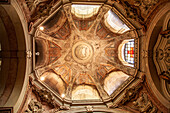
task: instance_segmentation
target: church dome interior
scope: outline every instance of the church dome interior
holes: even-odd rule
[[[0,3],[0,83],[0,113],[78,113],[167,113],[170,111],[170,36],[170,0],[1,0]]]

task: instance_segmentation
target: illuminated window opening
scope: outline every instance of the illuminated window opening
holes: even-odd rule
[[[135,55],[134,54],[135,50],[134,45],[134,39],[130,39],[132,40],[124,40],[120,45],[118,49],[118,56],[120,60],[124,65],[134,67],[134,59]]]
[[[122,85],[124,81],[125,82],[129,77],[128,75],[120,71],[115,71],[117,72],[112,72],[105,78],[104,83],[104,89],[110,96],[120,85],[121,87],[121,83]]]
[[[110,28],[110,29],[112,32],[122,34],[127,31],[131,29],[122,21],[120,19],[115,13],[110,10],[109,9],[108,13],[106,13],[105,17],[105,21],[104,21],[107,27]]]
[[[87,18],[92,17],[92,16],[97,14],[100,7],[100,5],[77,5],[73,4],[71,8],[71,12],[77,17],[82,18]]]
[[[129,42],[125,44],[124,49],[124,55],[125,61],[129,63],[130,64],[134,64],[134,41],[133,40],[129,41]]]

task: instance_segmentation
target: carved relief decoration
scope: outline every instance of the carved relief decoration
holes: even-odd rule
[[[39,19],[45,18],[45,17],[49,16],[52,12],[52,7],[59,1],[57,0],[17,0],[20,5],[21,6],[24,13],[25,13],[25,17],[27,21],[28,25],[28,30],[31,31],[32,27],[32,26],[35,22],[36,21]]]
[[[68,106],[63,106],[65,105],[61,106],[60,106],[59,110],[69,110],[71,108]]]
[[[156,113],[157,111],[156,105],[155,107],[150,100],[148,98],[147,94],[143,93],[142,93],[140,97],[139,95],[139,98],[137,100],[133,101],[133,104],[136,108],[137,109],[142,113]]]
[[[114,107],[120,107],[118,108],[129,110],[133,112],[148,113],[157,113],[158,108],[153,104],[151,100],[149,100],[147,95],[148,93],[146,92],[142,89],[141,89],[143,86],[144,85],[140,86],[142,85],[137,85],[135,89],[135,87],[130,88],[128,91],[127,90],[124,96],[122,101],[117,105]]]
[[[49,0],[51,1],[47,0],[25,0],[26,3],[29,9],[31,16],[30,22],[33,22],[38,19],[42,17],[48,16],[50,13],[51,9],[54,4],[54,0]]]
[[[93,112],[93,106],[89,106],[91,105],[85,107],[88,113],[89,112]]]
[[[46,103],[50,106],[52,107],[56,107],[56,104],[55,104],[53,95],[48,91],[44,89],[39,89],[35,87],[33,87],[33,91],[37,96],[38,100],[42,101],[40,102],[45,102]]]
[[[168,82],[169,85],[170,83],[170,71],[169,70],[167,71],[163,71],[160,75],[159,73],[159,77],[163,79]]]
[[[160,78],[166,80],[169,84],[170,80],[170,66],[169,68],[170,62],[170,41],[169,36],[170,38],[170,31],[168,30],[167,30],[160,32],[160,35],[159,35],[157,43],[155,45],[153,52],[154,53],[153,56],[154,54],[153,58],[156,65],[157,71],[158,69],[158,74]]]
[[[147,29],[146,26],[147,28],[146,22],[148,18],[152,12],[158,5],[159,4],[164,3],[162,2],[166,2],[169,0],[117,0],[117,2],[121,4],[124,8],[126,11],[126,16],[129,18],[133,19],[137,21],[144,26],[145,29]]]
[[[142,86],[141,82],[139,85],[131,87],[132,88],[127,89],[121,102],[120,101],[120,105],[123,104],[121,105],[127,104],[125,103],[130,101],[137,96],[139,91],[142,87]]]
[[[42,113],[43,109],[42,108],[42,104],[39,102],[33,99],[29,102],[28,107],[28,109],[24,112],[27,113]]]

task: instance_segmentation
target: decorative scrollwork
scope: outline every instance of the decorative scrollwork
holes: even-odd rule
[[[120,3],[123,6],[125,10],[127,15],[125,15],[129,18],[133,19],[137,21],[141,24],[146,28],[145,22],[147,18],[148,18],[151,11],[153,11],[153,10],[158,3],[166,1],[167,0],[159,0],[161,1],[157,0],[117,0],[119,4]]]
[[[139,85],[136,85],[128,89],[127,88],[123,98],[117,105],[117,106],[122,105],[124,105],[128,102],[135,98],[137,94],[138,95],[139,94],[139,90],[141,90],[143,86],[144,85],[142,85],[145,79],[145,75],[142,75],[141,80],[138,84]]]
[[[31,14],[31,18],[30,22],[32,22],[42,17],[48,16],[50,13],[51,9],[54,4],[54,0],[49,0],[51,1],[47,0],[25,0],[26,3],[28,8],[29,8]]]
[[[123,105],[127,102],[134,98],[135,98],[135,97],[139,90],[140,89],[142,88],[142,85],[137,85],[139,86],[135,86],[131,88],[127,89],[123,99],[123,100],[119,103]]]
[[[33,91],[42,102],[44,102],[48,103],[48,105],[54,108],[55,106],[56,108],[56,105],[54,101],[53,95],[48,91],[44,89],[40,89],[40,90],[37,88],[33,88]]]
[[[145,112],[150,113],[156,113],[157,109],[148,98],[147,94],[143,93],[138,99],[133,102],[133,105],[142,113],[147,113]]]
[[[158,76],[168,82],[170,85],[170,71],[164,71]]]
[[[43,109],[42,108],[42,104],[41,103],[37,101],[32,99],[28,105],[28,109],[24,112],[27,113],[42,113]]]

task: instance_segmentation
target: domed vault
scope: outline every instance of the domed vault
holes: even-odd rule
[[[1,30],[0,45],[0,78],[0,112],[29,113],[85,113],[87,112],[102,113],[168,113],[170,96],[169,61],[169,54],[170,4],[169,0],[79,0],[0,0],[0,26]]]
[[[66,4],[57,11],[46,20],[40,24],[35,33],[35,52],[39,54],[35,58],[35,71],[36,76],[42,85],[51,90],[56,95],[62,95],[62,99],[63,98],[68,101],[79,101],[77,100],[85,101],[90,100],[98,102],[105,102],[108,106],[110,102],[107,103],[108,100],[116,95],[131,82],[133,81],[137,68],[137,51],[136,47],[138,42],[135,40],[138,36],[137,35],[134,27],[115,9],[107,5],[96,5],[70,4]],[[131,55],[131,63],[124,59],[129,56]],[[124,51],[129,48],[133,49],[127,51],[132,53],[130,54]],[[38,48],[43,45],[44,51]],[[128,62],[126,63],[130,65],[124,65],[123,62]],[[128,45],[128,42],[132,42],[132,44]],[[128,47],[125,47],[126,44]],[[128,56],[125,56],[126,53]],[[126,43],[122,42],[126,41]]]
[[[133,113],[168,113],[170,96],[169,75],[169,53],[170,5],[169,0],[79,0],[1,0],[0,3],[0,33],[3,37],[0,37],[0,78],[0,112],[9,111],[16,113],[31,113],[35,112],[40,113],[83,113],[87,112],[102,113],[122,113],[126,112]]]

